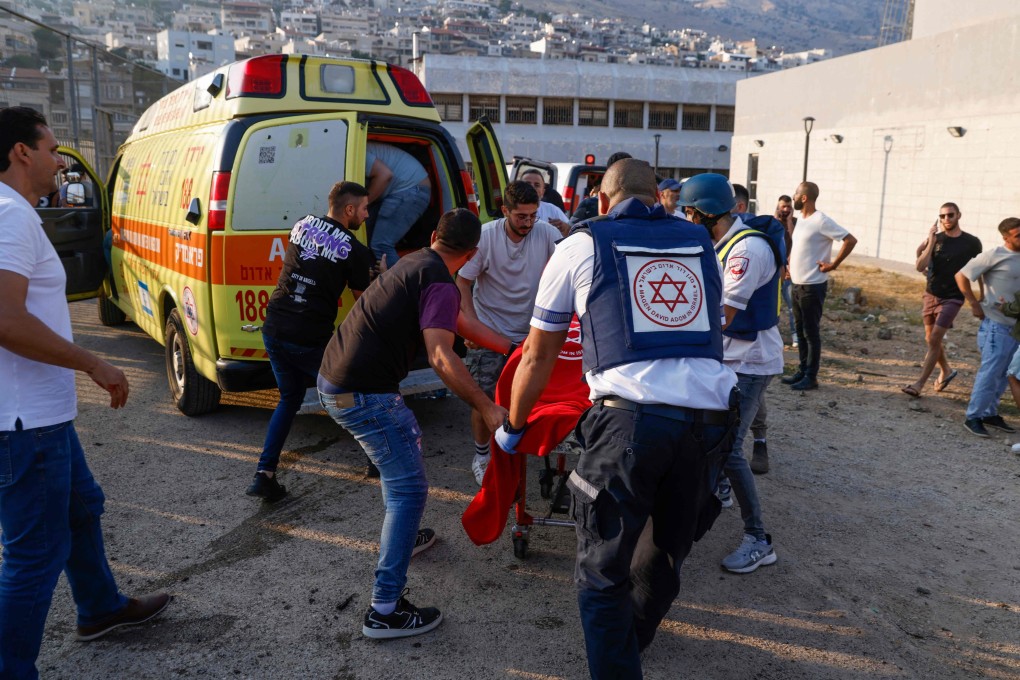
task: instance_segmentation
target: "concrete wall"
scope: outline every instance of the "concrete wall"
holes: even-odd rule
[[[735,182],[747,179],[748,154],[759,154],[759,210],[770,210],[779,194],[792,192],[801,178],[805,138],[803,117],[816,117],[811,139],[808,178],[821,186],[820,207],[859,238],[858,253],[909,262],[944,200],[960,204],[963,228],[978,235],[987,246],[1000,241],[995,227],[1006,216],[1020,215],[1020,24],[1016,16],[1009,20],[989,22],[740,82],[737,88],[737,112],[730,173]],[[947,132],[949,125],[965,128],[964,136],[956,139]],[[842,143],[833,142],[832,135],[842,135]]]
[[[708,69],[588,63],[572,60],[465,58],[426,54],[420,78],[430,92],[597,99],[614,101],[669,102],[734,106],[735,85],[745,74]],[[655,155],[654,135],[660,132],[659,167],[713,168],[725,172],[730,163],[729,149],[731,132],[654,130],[645,128],[588,127],[572,126],[510,125],[503,122],[493,125],[507,161],[515,154],[556,162],[582,162],[586,153],[594,153],[598,162],[603,162],[614,152],[624,150],[651,163]],[[467,158],[463,140],[470,123],[444,122]]]

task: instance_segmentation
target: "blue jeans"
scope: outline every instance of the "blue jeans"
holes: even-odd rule
[[[820,362],[821,345],[820,326],[827,289],[827,282],[817,284],[793,285],[791,289],[796,334],[798,339],[799,361],[799,371],[812,380],[816,380]]]
[[[720,486],[724,486],[728,480],[739,505],[745,533],[753,535],[759,540],[764,540],[766,534],[761,515],[761,507],[754,478],[743,452],[743,441],[764,400],[766,388],[774,376],[768,375],[757,375],[738,373],[739,405],[740,420],[732,450],[724,465],[725,480],[720,479]]]
[[[282,449],[296,415],[302,404],[307,388],[315,385],[325,347],[310,347],[276,339],[263,333],[264,343],[280,394],[280,399],[270,420],[257,470],[275,472],[277,468]]]
[[[379,470],[385,514],[380,541],[380,552],[372,598],[374,602],[383,603],[397,602],[407,581],[406,575],[428,494],[428,483],[424,467],[421,442],[422,432],[412,412],[407,408],[400,394],[350,393],[354,400],[354,407],[338,409],[334,396],[320,392],[320,402],[329,415],[358,441],[372,462]]]
[[[734,433],[731,425],[707,425],[681,422],[656,415],[607,407],[598,403],[585,412],[575,432],[584,450],[568,483],[572,494],[571,515],[576,524],[577,546],[575,580],[591,678],[633,679],[642,677],[639,652],[651,643],[657,628],[679,592],[679,571],[694,541],[700,538],[718,514],[720,505],[711,492]]]
[[[1011,359],[1018,346],[1018,342],[1011,336],[1009,327],[986,318],[981,321],[977,337],[978,346],[981,356],[981,364],[975,378],[966,415],[967,419],[982,418],[997,415],[999,401],[1007,385],[1007,369]]]
[[[430,202],[431,190],[427,184],[420,184],[409,189],[387,196],[382,200],[371,238],[371,248],[377,257],[386,256],[387,266],[391,266],[399,260],[395,247],[425,211]]]
[[[100,523],[105,497],[89,470],[72,421],[58,425],[31,429],[0,432],[0,528],[2,532],[3,559],[0,569],[0,678],[37,678],[35,666],[55,585],[62,570],[66,573],[78,611],[78,625],[91,625],[125,607],[128,599],[120,594],[106,558]]]
[[[796,339],[796,331],[794,314],[791,293],[791,288],[792,282],[788,279],[783,279],[781,287],[781,292],[782,300],[785,304],[788,316],[791,339]]]

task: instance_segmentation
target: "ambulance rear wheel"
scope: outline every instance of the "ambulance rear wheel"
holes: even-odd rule
[[[118,307],[105,295],[100,295],[97,301],[98,313],[101,324],[105,326],[115,326],[124,324],[127,318],[126,314]]]
[[[187,416],[197,416],[213,411],[219,404],[221,393],[219,386],[198,373],[193,361],[184,325],[177,309],[173,309],[169,315],[166,327],[165,355],[168,381],[173,400],[178,409]]]

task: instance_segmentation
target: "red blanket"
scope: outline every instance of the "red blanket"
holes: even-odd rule
[[[546,388],[528,418],[526,430],[518,447],[518,451],[544,456],[554,449],[574,428],[582,413],[591,405],[588,396],[589,390],[583,379],[579,324],[575,316]],[[506,525],[509,511],[515,500],[520,478],[520,460],[502,451],[492,440],[490,444],[491,458],[483,480],[483,485],[462,516],[462,523],[470,539],[477,545],[488,544],[498,539]],[[521,360],[521,347],[509,359],[498,381],[495,396],[496,403],[508,408],[513,377]]]

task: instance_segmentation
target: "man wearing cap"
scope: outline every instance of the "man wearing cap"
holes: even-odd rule
[[[692,545],[712,523],[720,508],[711,493],[721,462],[731,445],[736,413],[729,407],[736,376],[723,363],[720,321],[721,281],[719,266],[706,230],[667,214],[657,202],[656,178],[649,164],[627,158],[614,164],[605,174],[598,197],[601,218],[578,226],[561,242],[543,272],[523,356],[513,380],[510,413],[495,441],[507,453],[515,453],[532,409],[548,381],[575,313],[580,318],[584,371],[593,404],[580,421],[575,433],[585,450],[569,480],[577,539],[575,579],[591,677],[596,678],[641,678],[640,651],[651,643],[657,628],[679,591],[679,571]]]
[[[668,178],[663,180],[658,184],[659,200],[667,214],[684,217],[683,211],[679,210],[677,202],[681,186],[680,182],[672,178]]]

